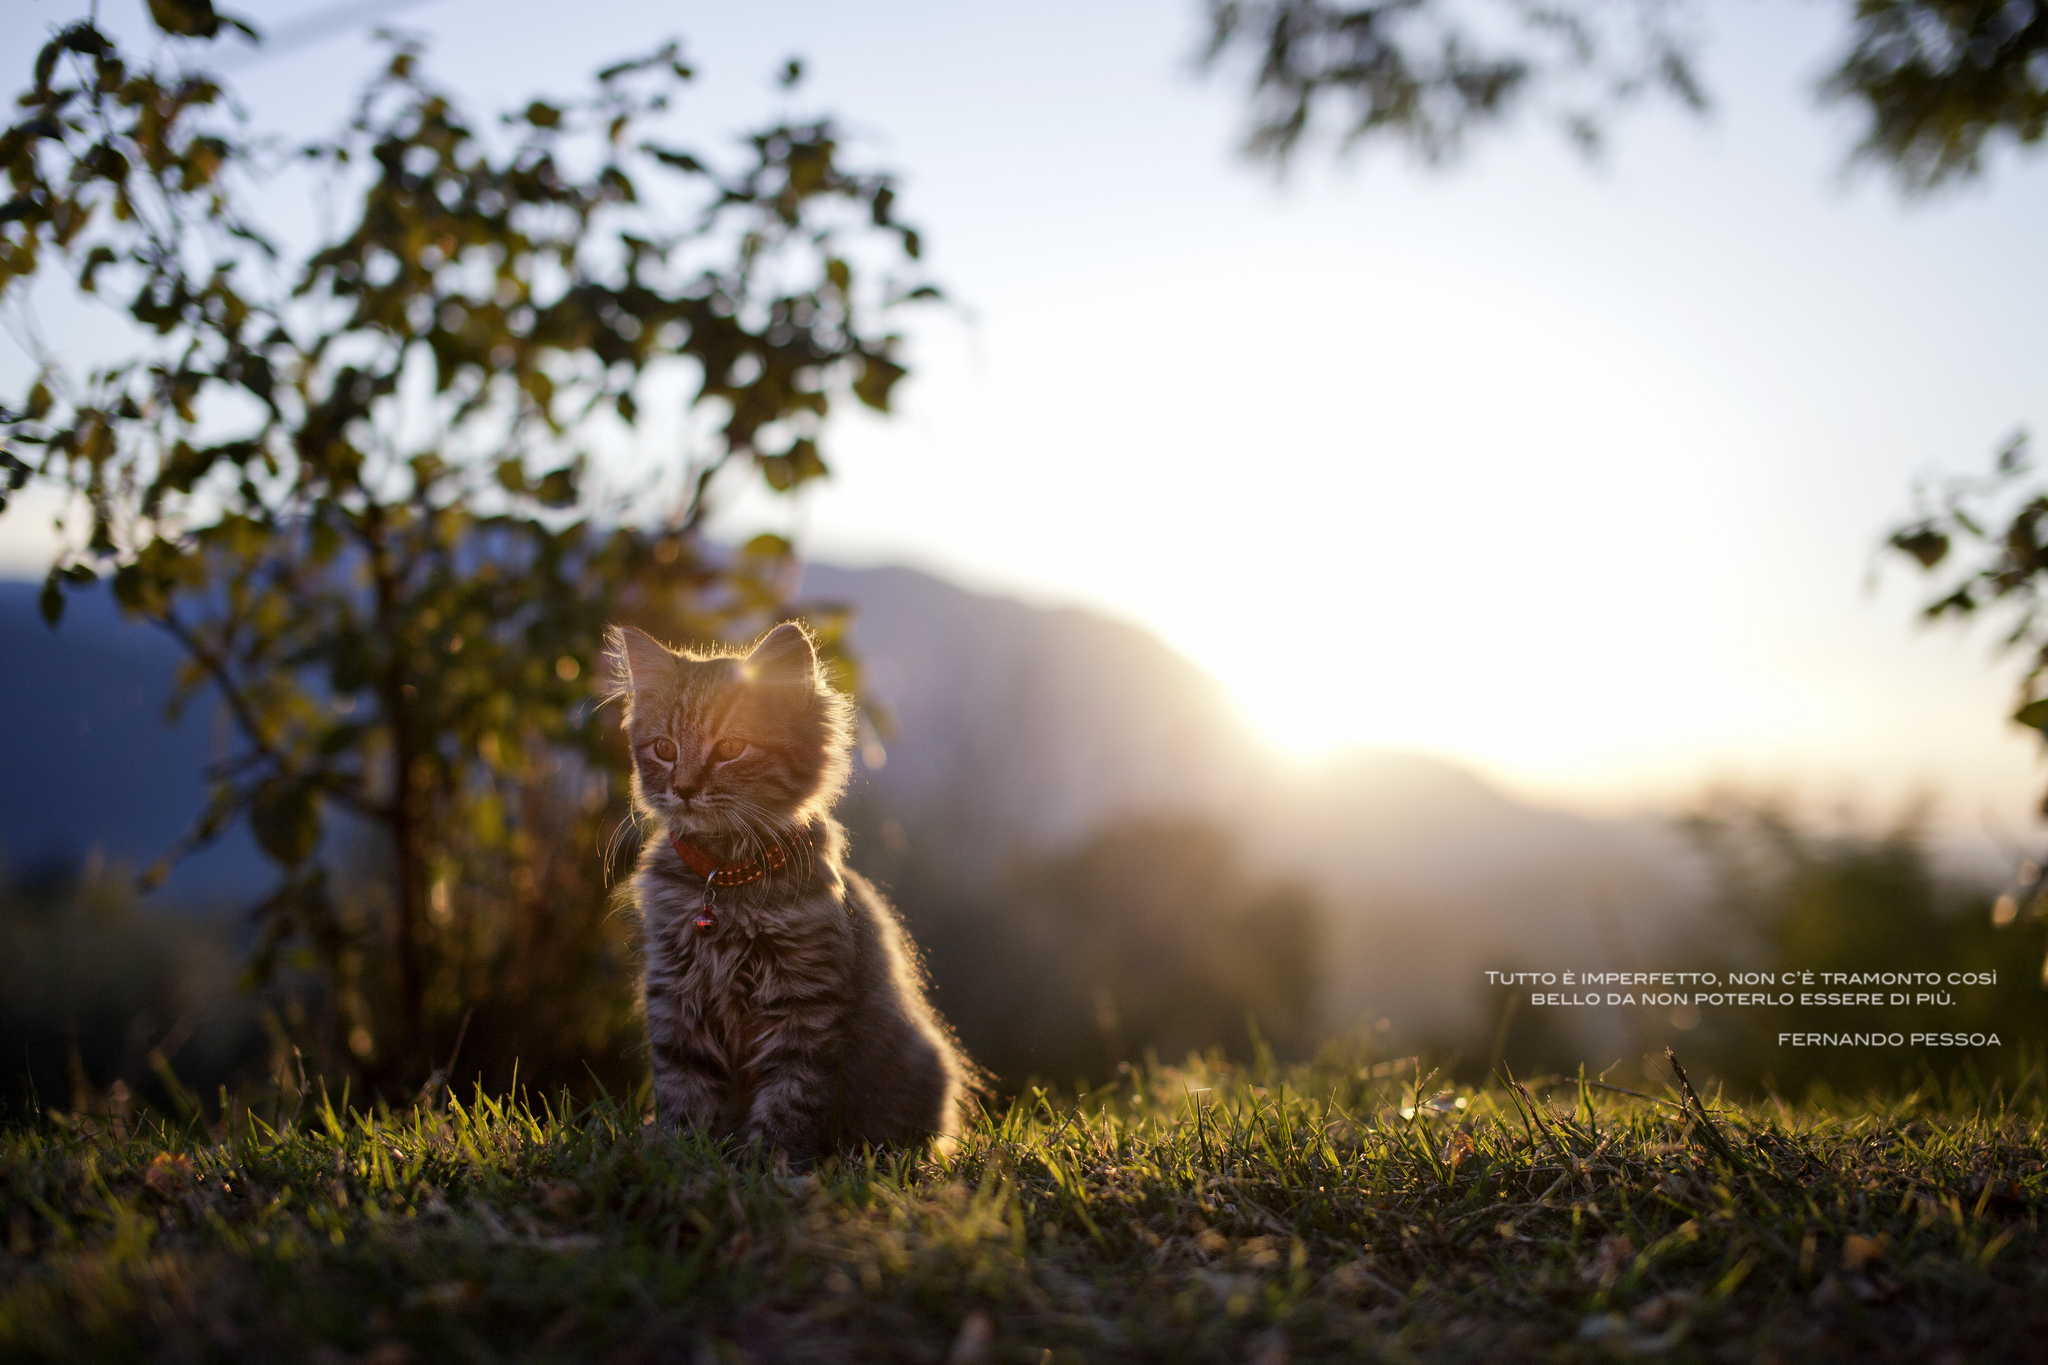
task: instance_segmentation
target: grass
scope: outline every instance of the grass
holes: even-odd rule
[[[310,1102],[299,1112],[129,1127],[83,1116],[48,1116],[0,1133],[0,1360],[290,1360],[377,1365],[450,1361],[1104,1361],[1519,1360],[2038,1360],[2048,1356],[2048,1254],[2043,1092],[2038,1076],[2013,1094],[1933,1084],[1891,1101],[1823,1108],[1705,1105],[1683,1088],[1642,1097],[1575,1080],[1428,1097],[1429,1083],[1332,1052],[1310,1068],[1250,1073],[1213,1062],[1140,1070],[1118,1087],[1061,1102],[1037,1095],[989,1114],[944,1156],[835,1158],[809,1174],[650,1130],[632,1104],[470,1100],[391,1114]]]

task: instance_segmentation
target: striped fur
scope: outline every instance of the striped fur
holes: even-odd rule
[[[785,622],[744,654],[675,652],[632,628],[613,628],[609,642],[633,758],[633,799],[650,830],[631,887],[644,929],[646,1008],[657,1106],[662,1123],[761,1141],[801,1163],[839,1145],[906,1145],[955,1133],[970,1069],[925,997],[915,951],[892,908],[867,881],[844,866],[844,832],[828,812],[847,782],[854,724],[851,702],[825,684],[805,630]],[[722,860],[752,861],[776,840],[796,854],[787,867],[753,883],[714,891],[715,930],[696,929],[706,886],[671,847],[670,834],[683,836]]]

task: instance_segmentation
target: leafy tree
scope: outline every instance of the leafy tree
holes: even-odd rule
[[[2048,738],[2048,489],[2043,489],[2028,458],[2028,437],[2019,432],[2001,449],[1990,475],[1949,480],[1922,508],[1920,515],[1895,529],[1888,545],[1930,574],[1948,573],[1948,580],[1921,612],[1931,622],[1963,623],[1984,614],[2003,617],[2003,647],[2025,656],[2013,721]],[[2024,925],[2036,929],[2048,923],[2048,885],[2043,885],[2040,861],[2027,861],[2018,868],[2014,885],[1994,904],[1993,921],[2000,927]],[[2048,988],[2048,957],[2041,966],[2042,985]],[[2048,815],[2048,796],[2040,809]]]
[[[1370,139],[1395,139],[1430,163],[1446,160],[1461,151],[1469,132],[1502,123],[1532,103],[1545,104],[1573,140],[1589,151],[1599,143],[1602,117],[1613,107],[1658,90],[1697,110],[1706,102],[1693,74],[1685,35],[1674,23],[1682,7],[1673,0],[1633,0],[1616,7],[1523,4],[1519,0],[1462,10],[1440,0],[1370,0],[1363,4],[1333,4],[1323,0],[1207,0],[1210,65],[1239,48],[1256,50],[1248,154],[1283,165],[1334,103],[1348,104],[1343,145]]]
[[[33,286],[59,278],[126,315],[128,353],[81,374],[44,352],[31,388],[0,416],[11,489],[32,479],[66,496],[62,549],[41,598],[55,627],[67,592],[106,578],[126,611],[173,634],[186,651],[178,702],[217,695],[235,724],[235,749],[211,769],[212,800],[172,859],[244,819],[282,876],[259,908],[258,979],[291,953],[325,973],[346,1051],[370,1078],[415,1083],[475,1003],[495,1001],[506,1025],[573,1033],[576,1019],[629,1010],[629,967],[588,866],[622,811],[619,756],[596,717],[602,627],[626,619],[673,640],[751,632],[784,616],[789,544],[767,535],[729,553],[706,542],[705,522],[730,474],[789,491],[825,474],[823,419],[847,398],[885,412],[904,370],[889,310],[934,292],[914,278],[918,234],[897,221],[890,177],[849,165],[832,121],[773,123],[724,158],[664,141],[662,115],[692,74],[675,47],[601,71],[590,91],[479,123],[423,75],[418,47],[400,41],[339,135],[283,157],[247,132],[218,80],[192,65],[224,25],[206,0],[151,0],[164,56],[136,62],[88,21],[67,25],[39,52],[21,118],[0,140],[11,196],[0,210],[0,301],[26,311]],[[297,254],[267,236],[248,210],[251,188],[296,167],[349,211],[335,237]],[[609,475],[601,452],[658,438],[672,453],[646,476]],[[361,852],[346,883],[320,855],[337,835]]]
[[[1973,178],[1984,172],[1986,148],[2004,138],[2032,148],[2048,129],[2048,15],[2032,0],[1857,0],[1849,49],[1822,88],[1828,97],[1862,105],[1869,119],[1858,155],[1890,169],[1904,190],[1921,193]]]
[[[1342,105],[1345,145],[1367,139],[1396,140],[1433,162],[1458,152],[1469,133],[1500,125],[1530,109],[1551,114],[1575,142],[1591,150],[1614,112],[1648,94],[1662,94],[1697,112],[1707,105],[1690,56],[1696,44],[1686,0],[1628,0],[1612,5],[1580,0],[1454,5],[1447,0],[1205,0],[1210,33],[1207,57],[1212,66],[1241,50],[1254,55],[1248,153],[1281,164]],[[1856,155],[1890,170],[1905,193],[1932,191],[1982,174],[1987,150],[2003,139],[2032,148],[2048,129],[2048,12],[2032,0],[1857,0],[1849,7],[1846,49],[1819,87],[1821,97],[1862,108],[1868,121]]]

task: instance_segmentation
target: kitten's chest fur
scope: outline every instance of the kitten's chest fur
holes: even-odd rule
[[[826,1000],[844,993],[851,945],[841,879],[829,870],[792,885],[777,879],[760,886],[717,889],[711,898],[657,858],[657,866],[644,872],[640,886],[650,948],[649,993],[662,989],[673,994],[679,1022],[715,1035],[730,1059],[747,1058],[754,1037],[795,999]],[[708,914],[715,922],[707,932],[697,922]]]
[[[693,916],[682,918],[668,938],[672,963],[669,975],[676,998],[677,1025],[704,1036],[708,1052],[725,1060],[725,1092],[719,1104],[721,1127],[736,1129],[743,1121],[758,1084],[753,1060],[771,1021],[762,998],[762,982],[772,974],[776,942],[743,935],[727,926],[722,934],[702,934],[694,928]]]

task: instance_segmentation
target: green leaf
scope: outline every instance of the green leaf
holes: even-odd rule
[[[557,509],[571,506],[578,500],[577,470],[572,466],[552,471],[543,476],[534,489],[534,496],[544,506]]]
[[[304,861],[317,847],[320,835],[320,818],[317,799],[304,783],[290,778],[273,778],[257,790],[248,815],[252,832],[262,850],[281,865],[294,866]]]
[[[86,293],[96,292],[96,275],[99,269],[116,261],[116,254],[108,247],[103,244],[92,247],[82,265],[79,278],[79,288]]]
[[[333,726],[320,741],[319,751],[323,757],[332,757],[359,745],[367,730],[363,724],[346,722]]]
[[[2025,726],[2048,732],[2048,699],[2034,701],[2022,707],[2013,715],[2012,719]]]
[[[113,44],[90,22],[80,21],[70,25],[58,35],[57,41],[62,47],[82,55],[94,56],[110,51]],[[187,4],[195,0],[186,0]],[[206,0],[197,0],[199,4]]]
[[[124,608],[132,612],[141,610],[147,600],[148,584],[146,576],[138,564],[130,563],[120,566],[113,576],[112,587],[116,601]]]
[[[643,148],[659,162],[689,174],[703,174],[706,170],[705,164],[691,153],[663,148],[649,144]]]
[[[150,16],[155,25],[164,32],[178,36],[212,38],[219,32],[220,20],[210,0],[147,0]]]
[[[1998,453],[1995,466],[1999,474],[2008,475],[2024,471],[2030,436],[2023,429],[2012,435]]]
[[[1894,534],[1890,542],[1893,548],[1915,559],[1923,569],[1932,569],[1945,558],[1950,548],[1949,537],[1925,525],[1906,529]]]
[[[330,645],[330,684],[336,695],[349,695],[368,687],[374,682],[379,661],[362,635],[353,631],[343,631]]]
[[[495,470],[496,481],[505,491],[516,494],[523,494],[529,491],[530,487],[522,461],[516,458],[503,460],[498,463]]]
[[[862,373],[853,385],[855,394],[864,404],[877,411],[885,412],[889,410],[890,395],[894,385],[906,375],[906,370],[885,357],[877,354],[865,356]]]

